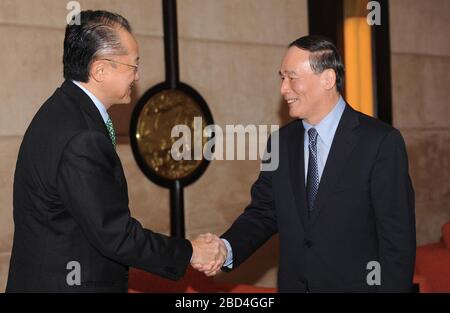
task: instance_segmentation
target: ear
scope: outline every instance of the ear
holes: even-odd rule
[[[106,68],[105,63],[103,60],[97,60],[92,63],[90,71],[90,77],[92,77],[95,81],[99,83],[104,81],[106,72]]]
[[[327,90],[331,90],[336,84],[336,75],[334,70],[332,69],[325,69],[321,74],[321,81],[323,88]]]

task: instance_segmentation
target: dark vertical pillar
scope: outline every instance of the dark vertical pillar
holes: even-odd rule
[[[389,124],[392,124],[392,104],[391,69],[390,59],[391,59],[389,28],[389,5],[388,0],[378,0],[381,8],[381,25],[376,25],[372,26],[373,48],[373,58],[374,105],[377,118]],[[309,33],[312,35],[321,35],[326,37],[333,41],[342,57],[345,58],[343,30],[344,13],[344,0],[308,0]]]
[[[165,68],[166,80],[171,88],[176,88],[178,84],[179,80],[179,71],[178,48],[177,20],[176,4],[176,0],[162,0],[163,12],[164,43],[165,59]]]
[[[378,0],[381,8],[381,25],[376,25],[372,26],[374,59],[374,72],[375,74],[374,81],[376,85],[374,90],[376,111],[377,111],[377,118],[389,124],[392,124],[392,93],[391,70],[390,30],[389,25],[389,3],[385,0]]]
[[[173,187],[170,188],[170,205],[171,211],[170,209],[171,221],[170,223],[171,227],[171,236],[181,238],[185,238],[185,233],[184,210],[184,199],[183,188],[181,185],[179,180],[175,180]]]
[[[178,46],[177,21],[177,12],[176,0],[162,0],[163,14],[164,41],[165,61],[165,67],[166,81],[171,89],[177,88],[179,81],[179,69]],[[184,238],[185,236],[184,211],[184,205],[183,186],[181,185],[179,180],[176,180],[170,190],[170,214],[171,236],[175,237]]]
[[[343,0],[308,0],[308,15],[309,35],[319,35],[324,36],[331,40],[337,47],[342,57],[344,57],[343,32]]]

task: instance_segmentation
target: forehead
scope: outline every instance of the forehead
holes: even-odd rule
[[[138,44],[135,38],[132,34],[125,30],[120,28],[118,31],[120,38],[122,46],[127,50],[128,54],[138,54],[139,50]]]
[[[311,71],[309,60],[310,52],[306,50],[300,49],[294,46],[289,48],[286,52],[282,62],[280,71],[283,73],[303,71]]]

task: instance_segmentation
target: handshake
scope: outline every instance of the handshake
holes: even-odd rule
[[[227,257],[227,249],[223,241],[219,237],[215,235],[210,233],[200,235],[191,241],[193,249],[193,254],[191,259],[191,263],[192,267],[208,276],[213,276],[220,270],[224,263]]]

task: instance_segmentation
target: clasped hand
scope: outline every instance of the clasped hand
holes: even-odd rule
[[[210,233],[200,235],[191,241],[193,249],[193,253],[191,261],[191,265],[196,269],[204,273],[208,276],[212,276],[216,274],[220,269],[225,261],[227,256],[227,250],[224,243],[219,237],[215,235]]]

